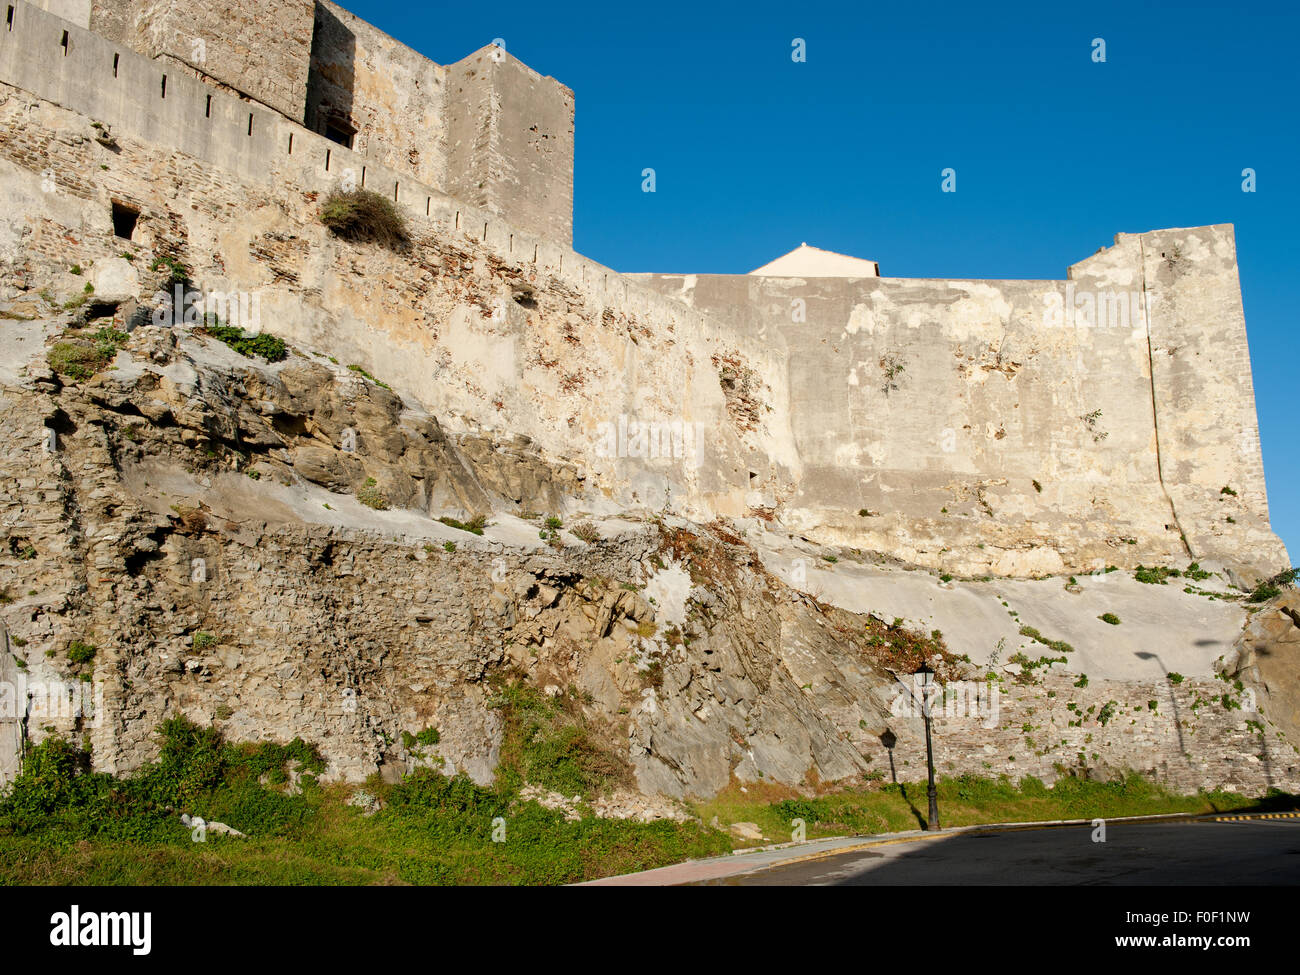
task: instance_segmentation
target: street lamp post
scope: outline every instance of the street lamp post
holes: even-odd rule
[[[923,661],[916,673],[920,680],[922,692],[922,704],[926,735],[928,778],[928,831],[937,831],[941,829],[938,812],[931,730],[931,712],[930,703],[931,689],[934,684],[935,672]]]

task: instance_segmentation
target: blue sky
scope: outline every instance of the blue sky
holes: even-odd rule
[[[1115,233],[1220,223],[1235,225],[1272,519],[1294,560],[1300,562],[1300,442],[1291,427],[1290,396],[1300,362],[1295,343],[1297,182],[1300,9],[1293,4],[1087,3],[1060,10],[1038,3],[694,3],[446,4],[414,9],[404,3],[351,0],[343,5],[441,64],[453,62],[496,38],[532,68],[556,77],[576,92],[575,250],[623,271],[744,273],[803,242],[878,261],[887,277],[1064,278],[1067,266],[1110,244]],[[957,193],[938,191],[943,167],[957,170]],[[657,192],[641,193],[641,172],[656,169]],[[1257,193],[1241,192],[1242,169],[1257,172]],[[792,39],[806,40],[807,62],[791,61]],[[1095,37],[1106,41],[1106,63],[1091,60]]]

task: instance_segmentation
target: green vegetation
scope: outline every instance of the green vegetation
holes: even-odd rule
[[[1280,595],[1283,587],[1292,585],[1299,570],[1292,568],[1279,573],[1258,584],[1254,590],[1246,597],[1246,602],[1251,603],[1262,602]]]
[[[1107,612],[1098,617],[1098,619],[1111,625],[1119,625],[1121,622],[1120,618],[1115,614]]]
[[[443,543],[444,552],[453,553],[456,551],[457,547],[455,542],[448,540]]]
[[[356,494],[357,500],[362,504],[376,510],[388,510],[389,502],[386,496],[378,489],[376,480],[372,477],[368,477]]]
[[[1182,674],[1175,672],[1169,672],[1167,675],[1169,681],[1174,685],[1181,684],[1185,679]]]
[[[434,728],[427,728],[415,734],[403,730],[402,735],[403,746],[409,751],[414,749],[418,746],[430,746],[438,744],[440,740],[440,733]]]
[[[192,645],[196,651],[207,649],[215,645],[217,641],[213,634],[203,631],[199,631],[194,634]]]
[[[1064,656],[1058,657],[1041,656],[1032,660],[1022,652],[1018,652],[1009,658],[1008,663],[1018,664],[1022,669],[1020,676],[1022,678],[1021,683],[1032,683],[1032,672],[1037,669],[1050,666],[1055,663],[1067,663],[1068,659]]]
[[[370,374],[361,366],[357,364],[350,364],[347,368],[351,371],[358,374],[378,386],[385,389],[391,390],[391,386],[377,379]]]
[[[1191,562],[1182,575],[1194,581],[1202,581],[1210,577],[1213,573],[1201,569],[1198,562]]]
[[[1073,652],[1074,648],[1067,642],[1060,640],[1050,640],[1043,636],[1036,628],[1023,624],[1018,631],[1021,636],[1025,636],[1059,653],[1066,654]]]
[[[409,234],[403,218],[392,201],[365,188],[350,191],[335,191],[330,193],[323,202],[320,215],[321,222],[339,237],[350,241],[376,243],[394,250],[403,250],[409,244]]]
[[[730,852],[732,842],[722,833],[699,824],[649,823],[603,820],[587,815],[574,823],[501,787],[481,788],[463,775],[451,779],[422,768],[394,786],[373,777],[364,788],[383,807],[371,817],[347,803],[352,786],[321,787],[314,776],[325,767],[316,750],[304,743],[244,745],[226,744],[218,731],[175,718],[162,725],[160,760],[125,779],[90,771],[86,752],[61,739],[50,738],[27,754],[22,773],[0,800],[0,884],[560,884]],[[557,773],[557,782],[568,782],[572,751],[548,729],[510,754]],[[179,818],[182,811],[231,826],[248,836],[234,839],[209,832],[204,843],[195,843]],[[537,702],[504,705],[514,729],[549,727]],[[412,738],[436,745],[436,731],[427,729]],[[301,793],[286,788],[297,765]]]
[[[1179,577],[1181,574],[1179,570],[1166,567],[1146,567],[1140,564],[1135,571],[1135,578],[1139,583],[1166,585],[1168,577]]]
[[[453,518],[447,517],[442,517],[437,520],[447,526],[481,536],[487,523],[487,519],[486,515],[478,514],[467,523],[463,523]]]
[[[1237,492],[1228,486],[1221,487],[1221,495],[1231,496],[1233,497],[1237,496]]]
[[[88,336],[76,331],[67,333],[67,340],[58,342],[47,351],[47,364],[58,374],[74,380],[88,379],[111,363],[119,350],[128,340],[127,334],[104,326]]]
[[[150,266],[151,270],[156,272],[165,270],[168,272],[169,284],[188,284],[191,272],[187,266],[173,257],[163,255],[155,259]]]
[[[68,658],[71,663],[79,666],[88,663],[94,659],[97,650],[94,646],[79,640],[74,640],[69,644],[68,651]]]
[[[574,688],[552,699],[517,676],[500,683],[489,706],[500,712],[505,728],[497,777],[498,787],[511,793],[526,782],[572,797],[576,795],[593,798],[612,787],[632,785],[631,769],[620,754],[600,741],[594,729],[584,715],[579,696]]]
[[[248,358],[260,357],[268,362],[281,362],[287,357],[288,349],[283,340],[265,333],[246,335],[242,328],[217,324],[209,324],[204,327],[205,333],[223,342],[236,352]]]

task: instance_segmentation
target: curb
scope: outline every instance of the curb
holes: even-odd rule
[[[1248,820],[1273,819],[1296,819],[1300,818],[1300,811],[1291,811],[1293,812],[1246,814],[1213,817],[1215,822],[1227,822]]]

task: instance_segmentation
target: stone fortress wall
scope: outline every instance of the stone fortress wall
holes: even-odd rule
[[[786,505],[809,528],[859,546],[865,529],[873,549],[908,552],[918,562],[968,536],[1005,553],[969,574],[1058,573],[1068,568],[1115,564],[1114,548],[1133,536],[1168,560],[1210,559],[1241,568],[1254,557],[1284,567],[1287,557],[1270,528],[1232,226],[1117,235],[1115,245],[1071,267],[1062,281],[982,281],[746,275],[636,275],[640,281],[778,349],[789,386],[778,412],[787,416],[803,476]],[[1055,539],[1051,547],[1023,547],[1035,537]],[[1098,522],[1116,527],[1110,534],[1096,532]]]
[[[11,33],[57,28],[60,33],[59,56],[76,58],[66,66],[90,84],[105,83],[102,54],[118,55],[120,80],[122,52],[143,53],[154,64],[126,78],[127,99],[140,95],[134,88],[148,77],[160,100],[174,99],[167,116],[173,126],[184,112],[194,119],[194,98],[204,100],[202,118],[209,119],[206,97],[213,88],[231,93],[247,105],[269,108],[289,122],[339,141],[376,165],[472,203],[542,237],[566,244],[571,243],[574,97],[568,88],[531,70],[500,47],[490,46],[450,66],[438,65],[327,0],[252,0],[235,4],[196,0],[50,0],[33,5],[87,32],[69,31],[68,45],[62,45],[63,26],[20,13],[23,3],[12,4]],[[266,160],[267,142],[248,144],[218,122],[212,138],[229,140],[228,149],[244,157],[252,173]],[[201,80],[206,88],[176,90],[179,75]],[[161,109],[145,97],[137,107],[150,115]],[[165,96],[159,66],[170,69]],[[248,113],[233,109],[234,120],[242,124]]]
[[[261,75],[243,73],[212,37],[203,77],[172,67],[188,49],[163,46],[143,53],[78,24],[141,24],[149,12],[54,2],[49,12],[18,0],[0,33],[0,80],[171,155],[167,183],[149,174],[78,168],[56,138],[15,162],[27,175],[9,177],[5,234],[15,240],[43,220],[51,202],[33,190],[45,152],[57,182],[103,204],[101,213],[66,217],[74,233],[103,233],[110,199],[140,208],[143,235],[182,228],[192,244],[210,240],[220,264],[197,267],[215,286],[257,291],[272,310],[265,327],[290,340],[345,350],[431,406],[530,436],[555,456],[583,464],[607,499],[648,503],[670,495],[677,510],[693,515],[777,516],[815,540],[883,552],[915,564],[962,574],[1033,575],[1145,563],[1215,559],[1246,580],[1283,568],[1287,554],[1269,528],[1232,229],[1222,226],[1119,235],[1114,246],[1074,266],[1065,281],[957,281],[704,275],[621,275],[571,251],[572,93],[491,46],[449,68],[435,65],[328,2],[315,5],[310,53],[283,42]],[[510,268],[513,284],[495,283],[507,313],[499,322],[481,298],[433,307],[388,282],[403,269],[375,266],[366,283],[381,293],[351,303],[335,274],[341,255],[303,256],[288,277],[232,257],[264,248],[267,237],[309,240],[321,230],[300,204],[349,177],[396,200],[419,232],[461,243],[481,262]],[[707,434],[696,464],[667,466],[597,450],[598,429],[628,414],[698,424]],[[528,346],[538,335],[577,328],[559,348],[593,362],[588,385],[543,380]],[[263,197],[266,212],[202,212],[219,176],[232,199]],[[568,316],[529,312],[523,287],[569,297]],[[1091,322],[1063,307],[1090,293],[1124,321]],[[313,130],[344,120],[357,128],[351,150]],[[451,390],[447,375],[475,374],[482,382]],[[281,97],[304,79],[302,111]],[[304,6],[284,3],[285,23],[300,23]],[[256,91],[222,91],[212,81]]]

